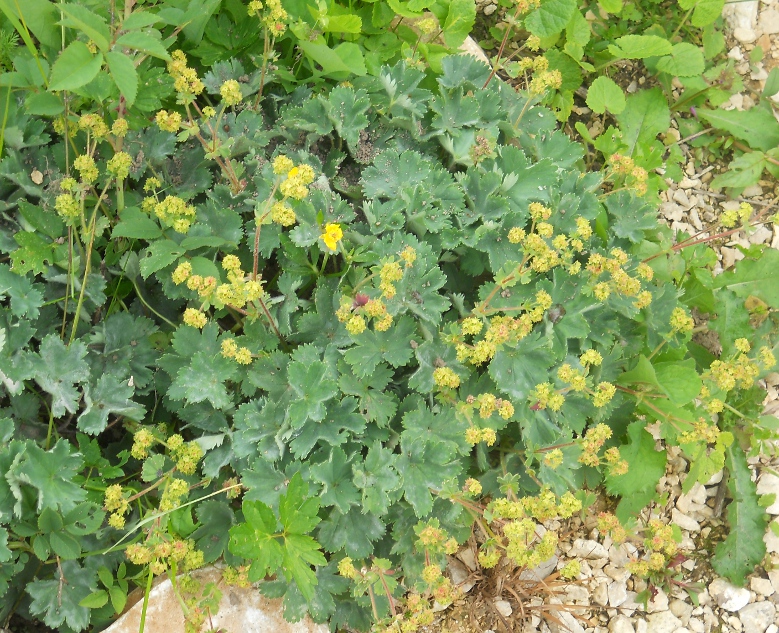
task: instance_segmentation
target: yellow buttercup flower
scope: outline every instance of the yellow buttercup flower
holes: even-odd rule
[[[324,226],[324,232],[320,237],[328,248],[332,251],[336,251],[338,242],[342,240],[343,236],[343,232],[339,224],[329,223]]]

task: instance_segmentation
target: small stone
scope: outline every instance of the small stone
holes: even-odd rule
[[[608,602],[608,586],[606,582],[600,582],[594,589],[592,593],[593,601],[597,604],[601,606],[605,606]]]
[[[761,196],[763,193],[762,187],[758,184],[753,184],[748,186],[744,189],[742,193],[742,197],[747,198]]]
[[[504,617],[508,617],[512,614],[513,610],[510,603],[505,600],[496,600],[493,604],[498,612]]]
[[[761,476],[757,484],[757,495],[767,495],[772,494],[777,495],[777,497],[772,505],[765,509],[767,513],[775,515],[779,514],[779,477],[769,472],[764,472]]]
[[[624,615],[620,614],[610,620],[608,627],[609,633],[635,633],[635,630],[629,618]]]
[[[772,231],[764,225],[761,225],[755,229],[755,231],[748,237],[750,244],[762,244],[770,241],[773,235]],[[779,514],[779,511],[775,512],[771,512],[771,514]]]
[[[765,633],[779,633],[779,628],[776,624],[772,624],[766,629]]]
[[[622,582],[626,581],[630,576],[630,572],[623,567],[617,567],[613,565],[606,565],[603,570],[606,575],[616,581]]]
[[[769,553],[779,553],[779,538],[769,526],[763,538],[766,548]],[[779,591],[779,583],[772,578],[772,585],[776,591]],[[769,578],[771,578],[771,572],[769,572]]]
[[[616,582],[611,583],[608,588],[609,606],[613,608],[621,606],[628,598],[626,582],[614,581]]]
[[[648,602],[647,609],[648,613],[654,613],[668,611],[669,605],[668,597],[662,589],[657,588],[655,594]]]
[[[773,9],[769,9],[762,12],[760,15],[758,23],[758,28],[765,34],[775,34],[779,33],[779,11]]]
[[[684,625],[687,625],[691,617],[693,609],[693,606],[685,601],[676,599],[671,602],[668,609],[677,617],[681,620]]]
[[[767,597],[775,593],[775,591],[769,579],[755,577],[750,580],[750,587],[756,594]]]
[[[740,609],[738,615],[744,630],[750,633],[764,633],[768,627],[773,623],[776,615],[776,607],[769,601],[763,601],[749,604]]]
[[[592,540],[576,539],[574,542],[572,547],[568,554],[569,557],[574,558],[595,559],[608,558],[608,552],[604,546],[596,541]]]
[[[669,611],[661,611],[663,612],[654,613],[647,616],[647,629],[653,633],[675,633],[676,630],[682,626],[681,621]]]
[[[716,473],[706,482],[705,486],[713,486],[718,484],[721,482],[723,475],[723,470],[721,470]]]
[[[739,46],[735,46],[728,52],[727,57],[736,61],[742,61],[744,57],[740,47]]]
[[[673,192],[673,200],[684,207],[689,209],[690,203],[688,196],[682,189],[678,189]]]
[[[742,588],[736,587],[724,579],[718,578],[709,585],[708,590],[710,595],[719,606],[727,611],[734,612],[739,610],[749,603],[750,593],[746,588]]]
[[[722,246],[721,250],[722,260],[722,265],[724,269],[728,269],[734,266],[735,262],[743,258],[743,253],[742,253],[736,249]]]
[[[674,508],[672,511],[672,515],[671,519],[674,524],[685,530],[696,532],[700,530],[700,526],[698,522]]]
[[[484,12],[484,15],[489,16],[493,14],[497,9],[497,5],[489,5],[484,8],[483,14]]]
[[[477,565],[476,558],[473,552],[470,548],[465,548],[458,552],[457,556],[471,571],[475,571],[477,569]]]
[[[742,43],[749,43],[753,42],[757,39],[757,35],[753,29],[739,27],[734,30],[733,35],[736,40]]]
[[[567,602],[579,605],[589,605],[589,601],[590,593],[586,587],[579,585],[569,585],[565,591]]]
[[[579,620],[574,615],[567,611],[555,611],[554,615],[559,624],[556,622],[552,622],[548,623],[549,629],[552,633],[585,633],[585,630]]]
[[[556,568],[559,560],[557,556],[553,556],[549,559],[541,563],[537,567],[530,569],[526,569],[521,572],[519,578],[520,580],[537,581],[542,581],[550,575]]]

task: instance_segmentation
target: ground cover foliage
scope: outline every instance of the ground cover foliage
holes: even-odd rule
[[[728,170],[716,176],[711,185],[737,194],[767,175],[777,177],[779,124],[773,116],[769,98],[779,90],[779,69],[771,70],[761,94],[755,96],[755,106],[744,110],[728,107],[731,96],[745,89],[743,80],[735,69],[736,61],[725,56],[726,46],[722,12],[725,0],[667,2],[654,0],[582,2],[566,0],[542,3],[502,1],[496,14],[484,18],[479,33],[484,36],[480,41],[492,57],[515,81],[523,81],[528,67],[527,56],[542,53],[551,67],[560,71],[562,82],[544,95],[543,102],[551,107],[560,121],[567,122],[593,150],[590,160],[605,163],[613,153],[629,153],[640,166],[650,171],[649,191],[664,188],[663,177],[681,181],[683,156],[679,141],[683,137],[699,163],[730,162]],[[594,127],[572,115],[578,90],[581,103],[603,118],[603,126]],[[759,44],[749,55],[751,69],[768,54]],[[673,134],[668,125],[674,119],[679,135]]]
[[[284,597],[285,614],[360,629],[379,623],[410,631],[430,620],[432,600],[451,601],[456,591],[441,573],[448,554],[478,530],[481,566],[533,566],[554,552],[556,533],[535,536],[538,523],[584,511],[596,486],[621,499],[614,515],[601,516],[602,531],[647,542],[632,571],[659,581],[675,570],[676,536],[670,526],[635,524],[638,511],[656,501],[655,482],[664,472],[667,457],[644,427],[655,422],[666,445],[680,445],[690,461],[689,487],[727,466],[732,497],[729,535],[714,554],[715,569],[738,583],[762,558],[765,521],[744,459],[773,437],[775,419],[761,416],[759,377],[775,365],[776,251],[751,249],[737,269],[713,278],[713,252],[699,239],[676,244],[656,218],[638,145],[611,154],[602,172],[585,169],[586,148],[559,132],[556,116],[540,103],[562,85],[559,71],[543,56],[529,60],[529,89],[516,91],[476,59],[451,54],[472,27],[475,10],[471,3],[301,3],[173,2],[122,6],[38,1],[23,8],[0,1],[9,32],[4,50],[0,246],[0,619],[15,613],[66,632],[105,626],[122,610],[132,587],[150,587],[153,577],[223,560],[230,583],[257,582],[267,596]],[[189,624],[196,630],[214,607],[214,591],[181,583]],[[747,204],[721,221],[728,231],[754,220]],[[719,334],[718,355],[692,339],[707,328]],[[527,20],[543,23],[555,0],[530,10]]]

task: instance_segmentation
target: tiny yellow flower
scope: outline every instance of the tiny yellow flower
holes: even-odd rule
[[[323,234],[320,237],[326,246],[332,251],[336,251],[337,249],[338,242],[342,240],[343,236],[343,232],[339,224],[329,223],[325,225]]]

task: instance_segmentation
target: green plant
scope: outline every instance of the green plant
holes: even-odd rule
[[[680,445],[693,463],[689,486],[727,463],[730,471],[766,437],[755,380],[774,363],[772,335],[779,298],[769,283],[776,252],[752,249],[734,272],[713,279],[711,251],[702,243],[675,244],[640,194],[646,179],[629,157],[614,159],[606,172],[584,172],[584,149],[559,132],[552,112],[490,76],[490,68],[466,56],[443,57],[440,76],[401,62],[319,91],[267,92],[255,109],[256,92],[245,94],[236,73],[244,60],[219,61],[201,76],[186,54],[174,50],[163,83],[176,89],[176,103],[156,112],[153,125],[129,125],[122,111],[69,110],[52,125],[24,113],[14,98],[5,113],[16,137],[0,165],[0,188],[6,201],[0,238],[0,372],[0,583],[3,619],[15,610],[65,630],[105,624],[121,609],[130,583],[150,588],[154,575],[224,559],[237,581],[260,581],[265,595],[283,597],[287,615],[361,628],[405,611],[399,600],[410,589],[426,599],[453,597],[440,572],[444,553],[467,539],[482,516],[495,518],[503,535],[483,544],[485,557],[502,547],[517,566],[533,564],[550,546],[519,552],[516,545],[539,516],[533,498],[570,513],[570,488],[601,483],[622,498],[616,515],[624,519],[655,499],[643,465],[662,472],[666,459],[644,427],[655,420],[667,445]],[[760,528],[754,495],[737,494],[738,534],[722,546],[723,571],[735,579],[763,556],[741,546],[742,534]],[[707,326],[719,333],[724,354],[718,359],[691,339]],[[691,308],[711,314],[708,325],[693,323]],[[747,207],[729,220],[741,224],[753,221]],[[740,476],[734,485],[748,492],[754,484]]]
[[[540,49],[548,67],[559,72],[561,79],[555,90],[539,94],[536,99],[553,107],[560,121],[569,120],[578,90],[593,113],[603,115],[603,125],[592,134],[581,120],[574,124],[576,132],[606,160],[614,153],[627,155],[650,174],[649,190],[652,194],[666,186],[654,171],[678,181],[682,179],[680,141],[683,136],[702,161],[720,155],[732,146],[737,153],[728,171],[714,179],[713,186],[732,189],[736,193],[757,182],[764,170],[776,177],[779,125],[770,114],[770,105],[764,100],[779,89],[779,72],[772,72],[758,106],[744,111],[725,110],[720,107],[744,87],[731,59],[722,59],[725,41],[718,22],[723,2],[606,2],[578,4],[572,0],[548,0],[541,2],[516,4],[506,9],[504,21],[487,28],[491,38],[481,44],[497,49],[496,70],[501,69],[518,82]],[[626,94],[628,83],[640,74],[648,76],[647,86]],[[673,117],[681,136],[669,129]],[[758,50],[750,59],[755,64],[763,54]],[[767,132],[755,135],[755,129]]]

